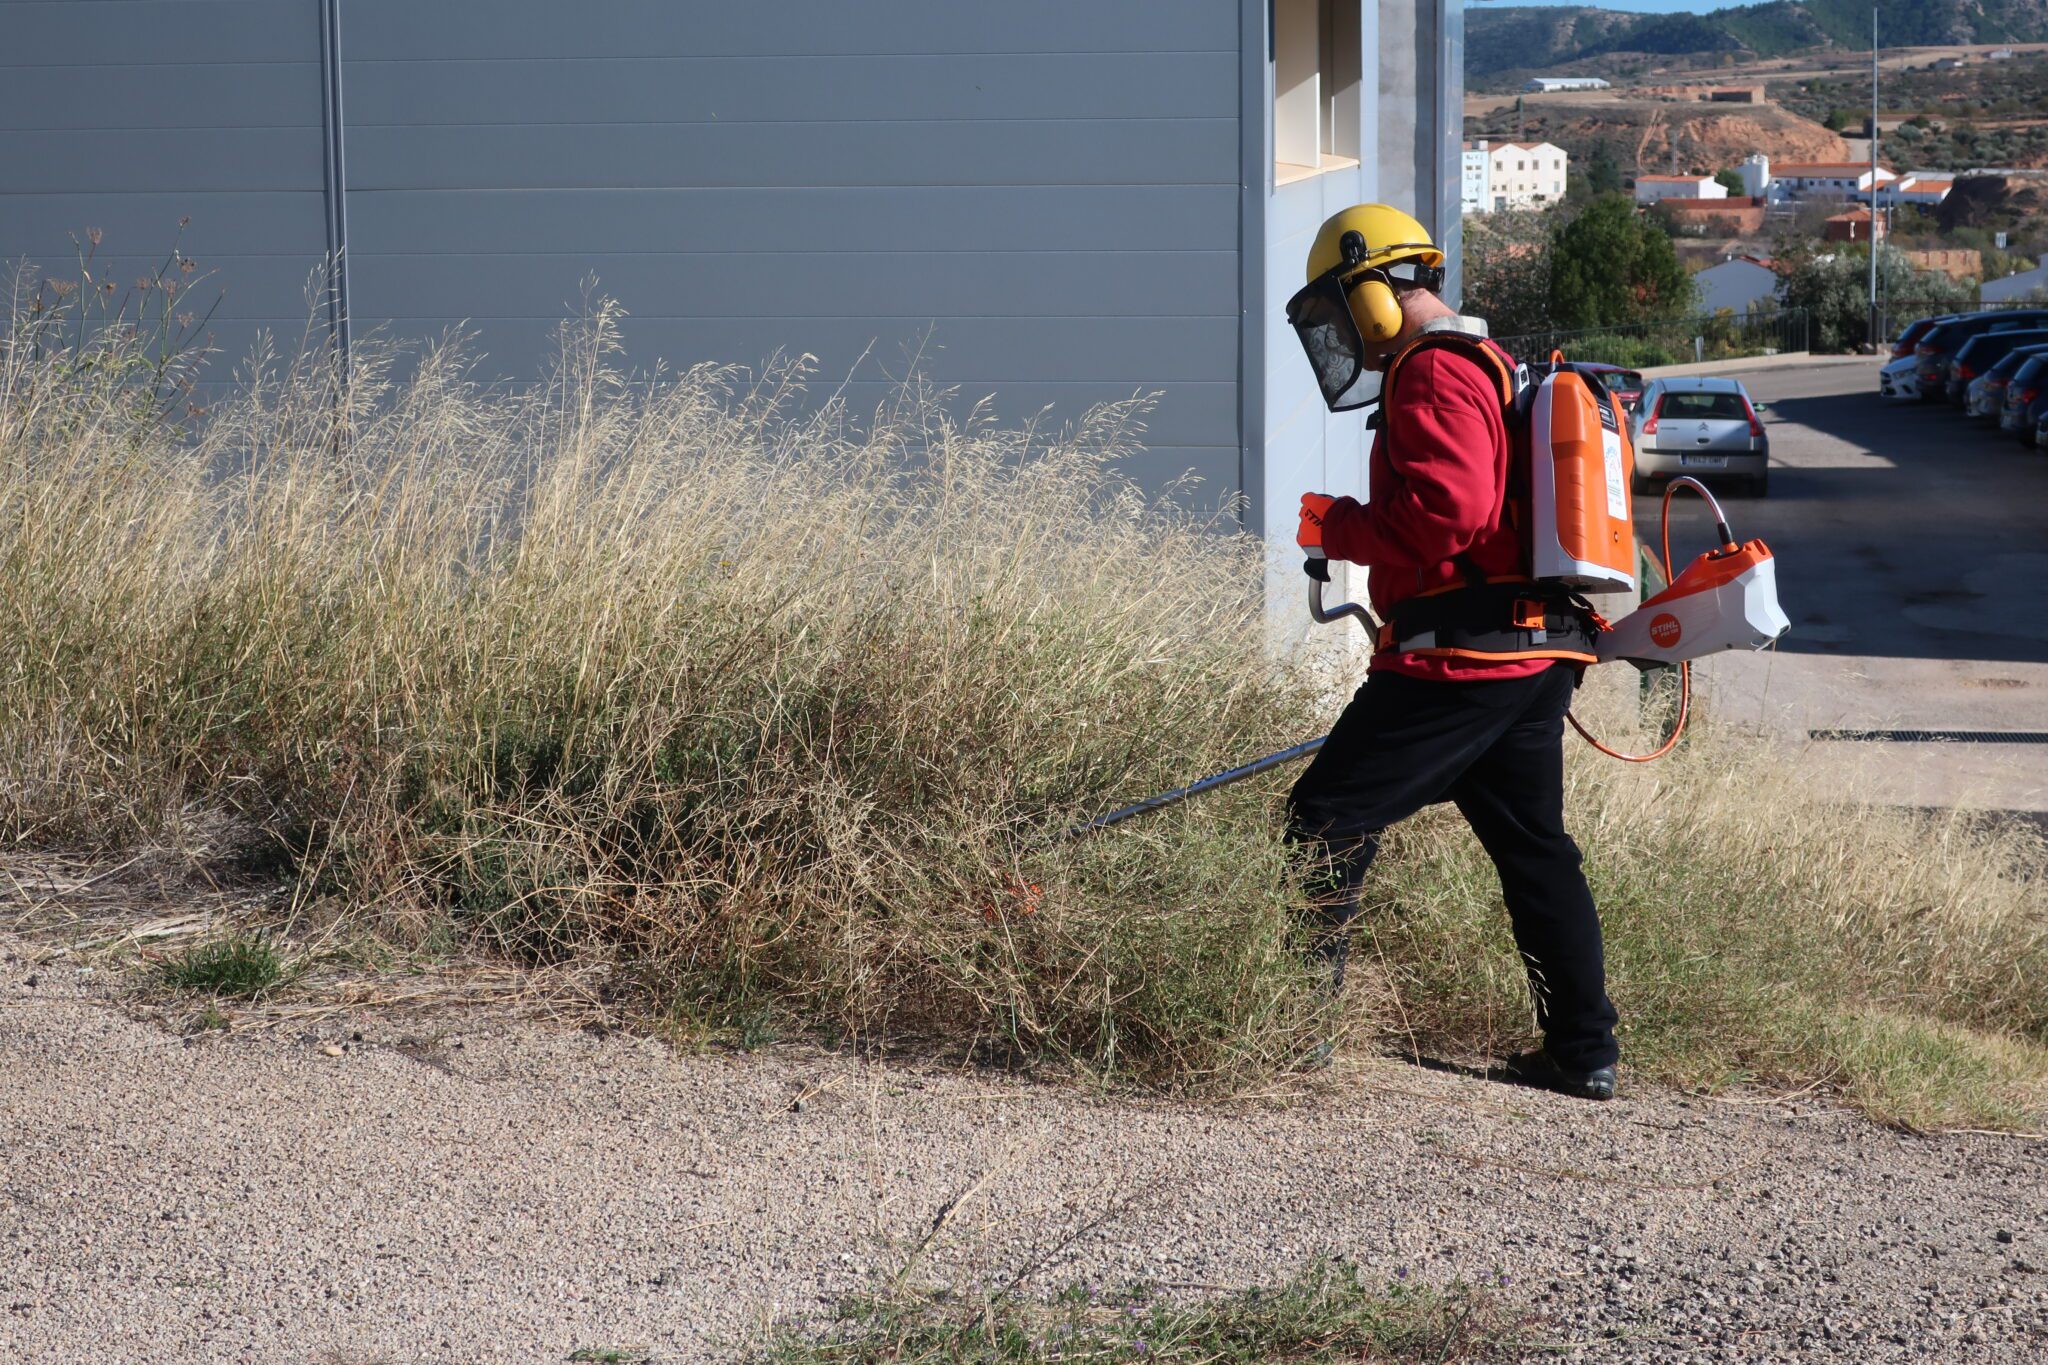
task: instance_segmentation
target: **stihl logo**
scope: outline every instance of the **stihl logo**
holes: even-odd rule
[[[1655,616],[1649,626],[1650,636],[1658,646],[1668,648],[1677,644],[1681,637],[1682,631],[1680,623],[1675,616],[1667,612]]]

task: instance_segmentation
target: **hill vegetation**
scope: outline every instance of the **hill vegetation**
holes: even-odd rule
[[[1724,53],[1772,58],[1815,46],[1868,50],[1870,9],[1859,0],[1773,0],[1706,14],[1636,15],[1587,7],[1472,9],[1467,12],[1467,73],[1474,78],[1503,75],[1628,54],[1680,55]],[[1881,42],[1890,47],[2048,40],[2048,0],[1879,0]]]

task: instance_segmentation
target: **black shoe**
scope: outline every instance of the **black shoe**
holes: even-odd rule
[[[1568,1070],[1559,1065],[1546,1050],[1538,1049],[1517,1054],[1506,1061],[1502,1068],[1509,1077],[1524,1084],[1590,1100],[1603,1101],[1612,1099],[1616,1086],[1616,1067],[1610,1065],[1587,1071]]]

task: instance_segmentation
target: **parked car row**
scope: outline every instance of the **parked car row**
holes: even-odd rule
[[[1880,394],[1888,399],[1944,404],[1961,411],[1967,421],[2011,435],[2027,446],[2048,449],[2048,308],[1959,313],[1919,319],[1905,326],[1891,348],[1891,358],[1880,371]]]

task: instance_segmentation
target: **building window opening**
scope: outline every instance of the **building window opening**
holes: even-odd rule
[[[1269,14],[1274,78],[1274,151],[1276,184],[1283,184],[1330,170],[1358,166],[1360,151],[1362,52],[1361,7],[1338,0],[1274,0]]]

